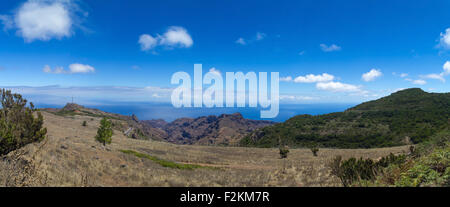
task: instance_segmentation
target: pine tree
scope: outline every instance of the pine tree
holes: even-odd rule
[[[107,119],[108,118],[103,118],[100,123],[100,127],[98,129],[96,137],[95,137],[97,141],[101,143],[105,146],[107,144],[111,144],[112,140],[113,131],[112,128],[112,122]]]
[[[27,107],[27,100],[23,98],[20,94],[14,94],[9,90],[2,89],[0,92],[0,100],[1,104],[0,113],[0,156],[22,147],[27,144],[41,141],[46,137],[47,129],[43,127],[43,117],[40,112],[36,112],[37,117],[34,116],[34,105],[30,102],[30,107]]]

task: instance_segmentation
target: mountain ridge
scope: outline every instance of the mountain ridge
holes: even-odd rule
[[[395,146],[404,144],[419,143],[437,132],[446,128],[450,125],[450,93],[429,93],[417,88],[412,88],[393,93],[390,95],[376,100],[363,103],[348,109],[343,112],[338,112],[315,116],[309,115],[301,115],[295,116],[282,123],[277,124],[259,129],[251,133],[242,139],[240,143],[241,146],[268,147],[275,147],[281,144],[296,147],[306,147],[312,144],[318,144],[324,147],[351,148],[363,148]],[[282,140],[280,144],[278,140]]]
[[[129,116],[113,113],[105,112],[98,109],[87,108],[83,106],[73,103],[69,103],[60,109],[49,108],[41,109],[57,115],[67,116],[82,115],[97,117],[105,117],[111,119],[115,129],[121,131],[128,137],[138,139],[151,139],[161,141],[165,141],[177,144],[181,144],[220,145],[237,145],[241,138],[255,129],[273,124],[275,122],[267,121],[246,119],[239,113],[204,116],[193,118],[179,118],[171,122],[167,122],[161,119],[151,120],[139,120],[137,116],[133,115]]]

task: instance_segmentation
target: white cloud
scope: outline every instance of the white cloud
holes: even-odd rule
[[[43,72],[47,73],[60,74],[67,73],[69,72],[65,71],[63,67],[59,66],[52,70],[50,66],[49,65],[45,65],[43,69]]]
[[[165,33],[160,37],[160,44],[163,45],[171,46],[176,47],[183,47],[187,48],[192,46],[193,45],[193,41],[187,30],[182,27],[177,26],[173,26],[168,29],[166,33]]]
[[[418,85],[425,85],[427,82],[425,80],[419,79],[417,80],[413,80],[412,83]]]
[[[367,82],[368,82],[372,81],[381,76],[382,76],[382,74],[381,70],[377,69],[371,69],[369,72],[365,73],[362,75],[362,79]]]
[[[246,45],[246,42],[244,38],[240,37],[241,38],[237,38],[239,39],[234,42],[241,45]]]
[[[298,53],[298,55],[303,56],[306,52],[307,51],[302,51]]]
[[[154,37],[148,34],[142,34],[139,38],[138,42],[140,45],[142,51],[148,51],[153,49],[158,46],[165,46],[171,48],[176,48],[174,47],[183,48],[188,48],[192,46],[193,42],[192,38],[186,29],[182,27],[176,26],[172,26],[162,35],[158,34]]]
[[[305,96],[289,95],[280,95],[280,100],[291,101],[306,101],[315,100],[319,98],[309,96]]]
[[[339,82],[320,82],[316,84],[316,88],[320,90],[323,90],[335,92],[362,92],[362,91],[359,86],[352,85]]]
[[[294,79],[294,82],[299,83],[308,83],[321,82],[325,82],[334,80],[334,76],[326,73],[321,74],[323,75],[319,75],[309,74],[305,76],[299,76]]]
[[[430,79],[434,79],[439,80],[443,82],[444,82],[446,81],[444,77],[443,78],[442,74],[427,74],[429,75],[420,76],[423,78]]]
[[[70,72],[73,73],[84,73],[95,72],[95,70],[92,66],[88,65],[80,64],[79,63],[75,63],[70,65],[69,66]]]
[[[327,52],[340,51],[341,49],[341,47],[334,44],[333,44],[329,46],[328,46],[325,44],[320,44],[320,48],[325,52]]]
[[[450,49],[450,28],[447,28],[445,31],[445,33],[440,33],[440,41],[439,46],[446,49]]]
[[[252,43],[254,42],[263,40],[268,35],[266,34],[261,32],[257,32],[255,36],[256,37],[250,38],[248,39],[250,40],[247,40],[242,37],[238,38],[235,42],[237,44],[244,45],[248,45],[246,44]]]
[[[24,38],[26,42],[32,42],[36,40],[47,41],[54,39],[61,39],[65,37],[70,37],[73,33],[73,29],[77,22],[76,19],[78,18],[75,12],[79,10],[77,5],[71,0],[28,0],[19,7],[12,16],[5,15],[1,15],[0,18],[4,26],[4,30],[16,29],[18,35]],[[87,12],[83,14],[87,17]]]
[[[444,77],[448,75],[450,75],[450,61],[446,61],[443,66],[443,72],[442,72],[438,74],[434,73],[426,75],[423,75],[421,76],[422,78],[433,79],[439,80],[443,82],[447,82],[446,81]]]
[[[70,65],[69,66],[69,71],[65,70],[64,68],[60,66],[55,68],[56,69],[50,69],[52,68],[48,65],[45,65],[43,69],[44,74],[45,73],[62,74],[67,74],[86,73],[95,72],[95,68],[89,65],[79,64],[80,63],[75,63]]]
[[[402,78],[407,77],[409,75],[406,73],[401,73],[400,76]]]
[[[291,76],[286,76],[288,77],[280,77],[280,81],[285,82],[291,82],[293,80]]]
[[[75,102],[79,104],[90,104],[94,105],[96,104],[103,105],[106,103],[126,100],[130,102],[134,102],[153,101],[170,103],[170,96],[174,88],[148,87],[130,87],[108,86],[77,87],[46,86],[39,87],[19,86],[12,87],[8,86],[3,86],[1,87],[23,95],[30,101],[34,103],[41,103],[64,104],[71,101],[71,97],[75,97]]]
[[[444,75],[450,75],[450,61],[445,61],[447,62],[443,65]]]
[[[147,51],[154,48],[158,43],[158,41],[154,38],[151,36],[147,34],[140,35],[138,43],[140,44],[142,52],[143,51]]]

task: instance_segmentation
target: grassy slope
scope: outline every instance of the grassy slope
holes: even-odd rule
[[[407,151],[407,147],[400,147],[376,149],[320,149],[318,157],[314,157],[309,149],[291,149],[287,159],[280,159],[278,149],[244,148],[240,147],[221,147],[176,145],[164,142],[129,139],[119,131],[115,131],[112,140],[112,144],[105,148],[94,139],[101,118],[77,115],[72,117],[58,116],[44,111],[44,125],[48,130],[48,136],[45,143],[33,143],[22,148],[17,152],[25,152],[24,158],[31,161],[33,156],[37,172],[32,174],[38,178],[30,180],[25,186],[340,186],[339,180],[331,175],[327,165],[333,157],[340,155],[345,159],[351,157],[361,157],[377,159],[390,153],[398,154]],[[11,163],[6,159],[0,159],[0,186],[7,185],[17,186],[9,179]],[[174,167],[166,167],[148,158],[145,154],[168,162],[162,162]],[[139,157],[134,153],[130,154],[122,153],[123,149],[138,152],[145,155]],[[176,168],[184,165],[191,166],[203,166],[189,170]],[[17,171],[18,175],[24,175],[24,168],[19,165]],[[82,126],[83,121],[87,121],[87,126]]]
[[[437,93],[427,93],[419,89],[406,89],[377,100],[364,103],[349,109],[344,112],[332,113],[324,115],[313,116],[309,115],[302,115],[296,116],[282,123],[260,129],[250,134],[241,140],[240,144],[244,146],[267,147],[277,147],[279,138],[285,144],[295,147],[307,146],[313,142],[318,143],[324,147],[353,148],[363,148],[395,146],[411,142],[416,143],[422,142],[437,132],[441,131],[449,125],[450,105],[450,93],[441,94]]]

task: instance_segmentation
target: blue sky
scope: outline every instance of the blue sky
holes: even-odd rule
[[[193,72],[194,63],[202,63],[205,72],[212,68],[221,72],[279,72],[284,81],[280,83],[281,102],[292,103],[356,103],[381,97],[403,88],[419,87],[430,92],[450,92],[450,27],[450,2],[446,0],[426,1],[268,1],[195,1],[43,0],[6,0],[0,4],[0,86],[14,89],[30,97],[31,101],[56,103],[68,101],[72,95],[83,103],[91,103],[101,101],[137,101],[170,102],[170,90],[177,86],[169,84],[172,74],[178,71]]]

